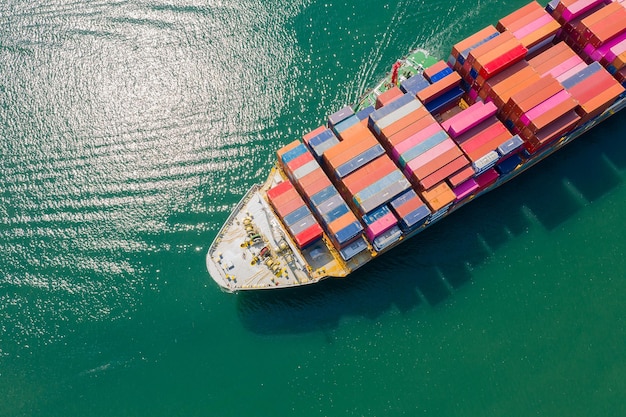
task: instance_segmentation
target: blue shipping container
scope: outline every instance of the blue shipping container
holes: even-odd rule
[[[347,261],[355,256],[360,253],[367,249],[367,244],[363,239],[359,239],[339,251],[343,259]]]
[[[353,115],[341,122],[333,126],[333,131],[339,135],[344,131],[360,122],[356,115]]]
[[[358,155],[349,161],[343,164],[336,168],[335,173],[338,178],[342,178],[355,171],[370,162],[377,158],[385,153],[384,149],[379,143],[373,147]]]
[[[360,201],[365,200],[384,189],[390,185],[400,181],[405,178],[403,174],[398,170],[395,170],[390,173],[354,195],[354,198],[357,203]]]
[[[462,97],[464,93],[463,89],[459,87],[455,87],[455,88],[449,91],[434,99],[425,105],[426,109],[432,114],[436,114],[446,110],[456,104],[461,97]]]
[[[417,197],[417,195],[413,189],[409,189],[404,193],[400,195],[393,200],[390,203],[393,208],[396,209],[412,199]]]
[[[369,213],[362,216],[363,221],[369,226],[381,218],[389,214],[390,212],[389,208],[387,206],[383,206]]]
[[[360,111],[356,114],[360,121],[367,119],[371,113],[372,113],[375,111],[375,107],[373,106],[368,106]]]
[[[304,144],[299,144],[298,146],[293,149],[290,150],[284,154],[283,153],[282,160],[285,165],[286,164],[292,160],[308,152],[308,150]]]
[[[312,146],[313,150],[314,156],[316,156],[318,160],[323,156],[324,152],[339,143],[339,141],[333,134],[333,137],[318,145]]]
[[[520,135],[516,135],[502,144],[497,148],[498,153],[502,156],[509,154],[520,148],[524,144],[523,140],[518,136]]]
[[[323,218],[325,223],[328,224],[349,212],[348,206],[342,200],[342,204],[336,206],[331,210],[327,212],[322,214],[322,218]]]
[[[347,226],[340,230],[335,234],[333,236],[334,241],[340,246],[345,245],[351,241],[362,233],[363,229],[362,225],[357,221],[355,221]]]
[[[428,219],[431,213],[431,212],[427,206],[425,204],[411,212],[401,219],[401,226],[404,226],[405,230],[408,231],[420,226],[424,224]]]
[[[290,213],[284,217],[284,223],[288,226],[290,226],[307,216],[311,214],[309,208],[305,205],[301,207]]]
[[[394,111],[415,100],[415,96],[411,94],[404,94],[403,96],[380,108],[376,110],[370,115],[368,123],[373,126],[376,122]]]
[[[310,197],[311,202],[314,206],[318,206],[330,198],[338,194],[336,189],[332,184]]]
[[[522,163],[522,158],[517,154],[515,154],[501,161],[497,164],[495,168],[498,173],[502,175],[508,174],[514,170],[518,165]]]
[[[407,189],[410,188],[410,184],[406,178],[402,178],[400,181],[395,182],[368,198],[360,201],[355,201],[362,213],[363,214],[368,213],[380,206],[390,201]]]
[[[405,93],[409,93],[414,96],[420,91],[429,86],[431,84],[420,74],[416,74],[405,80],[400,83],[400,89]]]
[[[327,129],[322,132],[309,140],[308,142],[310,146],[316,146],[321,144],[331,139],[336,137],[333,132],[329,129]]]
[[[454,71],[450,68],[446,68],[441,71],[431,76],[431,82],[434,83],[442,79],[446,76],[452,73]]]

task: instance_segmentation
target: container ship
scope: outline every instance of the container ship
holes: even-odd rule
[[[210,276],[226,292],[294,287],[315,283],[329,277],[343,277],[424,230],[479,196],[507,182],[626,106],[626,0],[559,0],[543,6],[534,1],[454,45],[447,60],[439,60],[418,49],[394,64],[390,73],[352,106],[347,106],[328,116],[324,124],[277,150],[277,161],[264,184],[254,185],[234,209],[207,252],[206,262]]]

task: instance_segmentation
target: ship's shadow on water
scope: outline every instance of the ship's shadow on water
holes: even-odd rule
[[[601,198],[621,183],[626,166],[626,141],[614,133],[620,132],[618,116],[612,118],[515,179],[478,199],[442,221],[355,272],[346,279],[330,279],[311,286],[285,290],[242,293],[238,295],[238,313],[245,327],[254,332],[265,334],[296,333],[332,329],[344,318],[363,317],[373,320],[393,307],[404,313],[422,304],[437,306],[452,296],[454,292],[472,279],[472,269],[485,263],[499,247],[527,231],[532,222],[537,222],[548,231],[558,227],[588,204]]]

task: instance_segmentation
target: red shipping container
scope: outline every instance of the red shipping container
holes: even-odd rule
[[[471,160],[475,162],[489,153],[489,152],[494,151],[501,145],[507,141],[507,140],[511,139],[512,135],[509,131],[506,131],[501,134],[490,140],[479,147],[475,148],[470,151],[466,153]]]
[[[474,62],[481,58],[483,55],[488,54],[502,45],[513,40],[517,41],[511,32],[504,32],[494,38],[471,50],[464,65],[466,64],[469,65],[468,70],[473,66]]]
[[[486,171],[475,178],[476,183],[479,185],[479,190],[483,190],[487,188],[491,185],[495,183],[499,177],[498,173],[493,168]]]
[[[294,237],[294,239],[298,248],[303,249],[316,241],[321,238],[323,232],[319,224],[314,224],[314,225],[303,231]]]
[[[468,166],[459,172],[449,177],[447,181],[453,188],[457,187],[461,184],[475,175],[475,171],[472,166]]]
[[[441,168],[419,182],[423,189],[427,189],[432,187],[438,183],[444,180],[458,172],[469,165],[469,162],[465,156],[459,156],[458,158]]]
[[[291,173],[302,166],[309,162],[313,161],[314,159],[313,155],[309,152],[307,152],[303,154],[290,161],[286,164],[286,169],[290,171]]]
[[[479,77],[485,80],[524,58],[528,50],[516,39],[510,41],[484,55],[478,58],[473,67],[477,70]],[[480,79],[476,81],[480,84]]]
[[[400,90],[400,88],[396,86],[384,92],[377,97],[375,108],[378,109],[394,101],[405,94]]]
[[[506,127],[498,120],[494,117],[484,122],[470,131],[458,138],[457,143],[459,143],[462,149],[466,151],[471,150],[484,144],[502,133],[507,131]]]
[[[302,199],[298,193],[295,189],[290,189],[283,193],[270,200],[270,202],[275,209],[278,209],[295,199]]]
[[[293,184],[289,181],[283,181],[267,191],[267,196],[270,201],[275,199],[278,196],[294,188]]]

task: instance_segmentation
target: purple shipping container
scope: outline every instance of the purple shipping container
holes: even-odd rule
[[[625,52],[626,52],[626,32],[624,35],[624,39],[620,40],[617,44],[613,46],[609,46],[609,51],[603,56],[609,63],[614,61],[616,57]],[[623,37],[619,36],[618,35],[618,39]],[[613,42],[607,42],[608,44]]]
[[[347,106],[329,116],[328,117],[328,123],[330,127],[332,127],[341,122],[345,120],[349,117],[355,114],[354,113],[353,109],[349,106]]]
[[[565,9],[562,13],[562,17],[565,22],[569,22],[577,17],[594,8],[605,2],[605,0],[579,0]]]
[[[591,44],[585,45],[584,51],[595,61],[599,61],[608,54],[611,49],[612,48],[620,44],[626,40],[626,31],[609,40],[602,45],[595,49]]]
[[[455,188],[453,190],[456,196],[456,202],[460,201],[466,198],[472,194],[480,188],[478,184],[473,178],[466,181]]]

